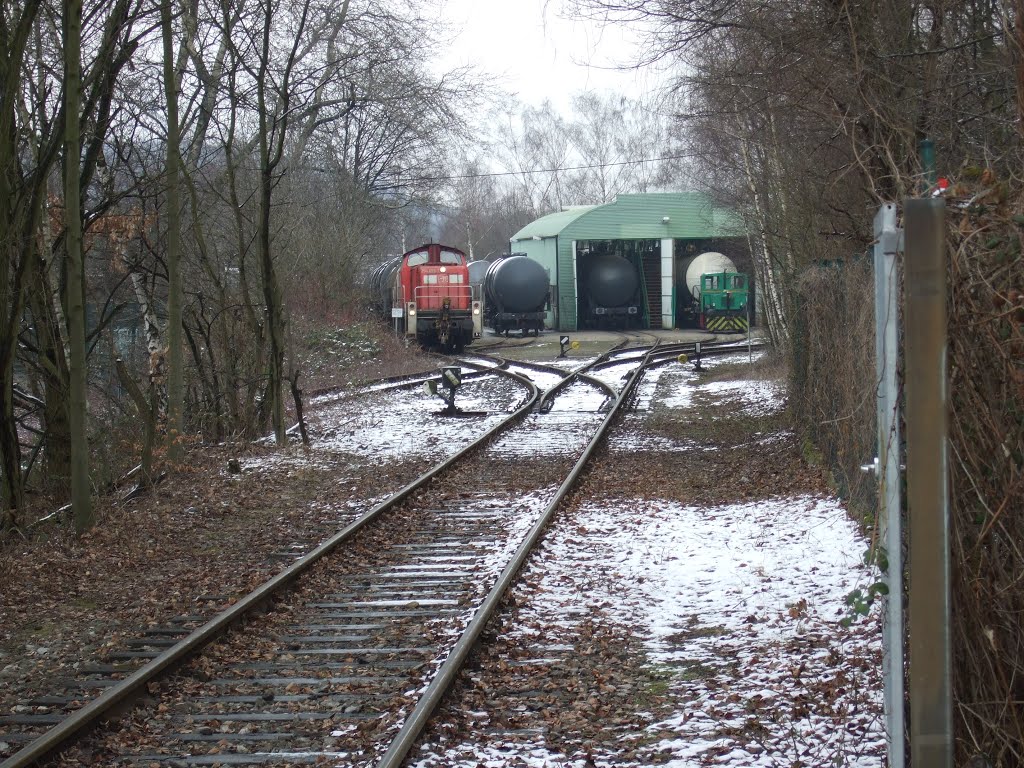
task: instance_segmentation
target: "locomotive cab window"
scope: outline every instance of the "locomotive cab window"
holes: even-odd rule
[[[456,253],[448,251],[440,251],[440,263],[450,265],[462,265],[462,259],[460,255]]]
[[[427,263],[429,259],[429,255],[426,251],[410,254],[407,258],[407,262],[408,266],[419,266]]]

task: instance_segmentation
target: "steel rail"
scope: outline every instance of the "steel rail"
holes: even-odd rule
[[[532,361],[520,361],[477,352],[469,354],[470,362],[472,358],[479,358],[490,361],[506,369],[513,366],[546,373],[554,373],[565,375],[566,371],[557,367]],[[457,360],[464,362],[465,358],[457,358]]]
[[[530,379],[504,370],[503,374],[527,386],[529,395],[524,403],[506,418],[458,452],[420,476],[302,557],[159,655],[51,728],[0,764],[0,768],[25,768],[51,756],[68,742],[83,735],[107,714],[126,705],[143,690],[147,683],[179,665],[214,640],[250,612],[260,607],[359,531],[386,511],[395,506],[437,476],[488,442],[496,435],[530,413],[541,393]]]
[[[671,355],[688,354],[693,352],[694,342],[684,342],[665,346],[656,353],[657,359],[652,365],[658,365],[673,362],[677,359]],[[701,358],[722,356],[730,354],[735,354],[747,351],[746,343],[742,348],[731,346],[729,342],[715,342],[708,345],[702,343]],[[758,342],[751,345],[751,349],[758,350],[768,346],[762,342]]]
[[[513,343],[514,337],[503,337],[495,336],[491,338],[482,338],[476,344],[476,349],[500,349],[505,348],[512,349],[529,346],[535,343],[538,337],[534,337],[527,339],[524,336],[519,339],[524,343]]]
[[[547,412],[552,406],[554,398],[563,390],[576,381],[583,381],[599,389],[603,390],[610,401],[614,401],[617,395],[615,389],[607,383],[580,370],[572,372],[547,391],[542,394],[537,407],[542,412]]]
[[[379,391],[386,391],[390,388],[400,388],[404,386],[411,386],[430,378],[433,374],[425,371],[387,376],[361,384],[350,390],[343,386],[337,385],[304,392],[307,401],[316,398],[338,395],[340,400],[347,397],[373,393]],[[366,391],[367,387],[379,387],[380,389]]]
[[[544,412],[550,408],[551,399],[575,380],[582,380],[597,387],[605,389],[613,402],[617,396],[613,388],[602,380],[585,372],[597,370],[601,368],[628,364],[634,360],[614,359],[614,355],[634,351],[641,348],[612,349],[588,364],[576,370],[542,395],[538,403],[538,410]],[[662,344],[660,340],[649,348],[645,355],[651,355],[654,359],[649,362],[648,367],[653,367],[676,361],[680,354],[692,353],[696,342],[688,341]],[[741,351],[728,346],[728,342],[707,342],[708,346],[702,346],[702,358]]]
[[[659,344],[653,350],[657,358],[665,358],[662,362],[670,362],[675,359],[671,355],[688,354],[693,354],[696,342],[690,341]],[[733,346],[733,342],[701,342],[701,357],[710,357],[746,351],[746,344],[742,347]],[[630,360],[618,359],[609,359],[599,362],[595,361],[594,370],[607,367],[627,364]],[[763,348],[764,343],[754,343],[751,348],[756,349]]]
[[[406,386],[414,386],[437,375],[426,372],[417,372],[383,377],[361,385],[352,392],[346,392],[344,387],[340,386],[324,387],[304,393],[307,398],[322,397],[338,394],[342,397],[364,394],[360,390],[372,386],[378,386],[382,388],[376,391],[388,391],[388,385],[393,385],[397,389]],[[494,343],[478,348],[484,350],[525,347],[534,343],[533,339],[523,344]],[[471,350],[468,354],[474,354]],[[484,354],[480,356],[488,356]]]
[[[65,744],[85,733],[107,714],[124,708],[152,680],[176,667],[214,640],[250,612],[266,604],[274,596],[384,512],[401,502],[418,489],[528,414],[542,396],[536,385],[527,378],[502,368],[461,361],[464,365],[484,375],[497,373],[514,379],[526,386],[530,394],[524,403],[506,418],[458,452],[429,470],[238,601],[118,683],[47,731],[0,764],[0,768],[25,768],[51,756]],[[547,509],[518,550],[459,642],[387,753],[408,741],[403,756],[409,749],[444,692],[431,693],[442,674],[453,679],[458,670],[446,671],[453,658],[464,659],[481,632],[487,616],[491,615],[561,501],[571,488],[612,422],[627,401],[644,369],[673,361],[680,347],[692,347],[693,341],[660,347],[656,343],[644,354],[591,441]],[[581,371],[594,367],[618,351],[613,348],[591,363],[567,375],[546,397],[572,380],[591,378]],[[707,348],[707,354],[723,354],[736,350]],[[591,383],[610,389],[606,384],[594,378]],[[416,734],[401,736],[417,724]],[[423,374],[412,374],[409,378],[421,378]],[[502,583],[506,585],[499,593],[495,592]],[[471,638],[467,634],[472,627],[474,632]],[[398,765],[384,762],[380,766]],[[417,714],[428,707],[426,714]]]
[[[584,372],[594,363],[588,364],[569,372],[558,367],[530,361],[516,361],[478,353],[473,356],[488,359],[505,361],[509,367],[518,367],[538,371],[543,373],[559,375],[561,377],[560,381],[547,391],[543,392],[538,404],[538,409],[543,411],[545,407],[555,395],[574,381],[580,379],[593,386],[604,391],[608,399],[614,399],[616,395],[614,388],[597,378],[590,376]]]
[[[605,391],[610,401],[614,401],[617,395],[613,387],[600,379],[587,373],[596,369],[609,361],[612,356],[626,352],[645,348],[643,347],[625,348],[624,345],[630,340],[624,337],[621,341],[598,356],[593,360],[573,370],[570,375],[564,378],[542,395],[538,404],[538,409],[544,412],[551,409],[551,403],[558,394],[577,380],[581,380]],[[657,341],[651,348],[657,347]]]
[[[374,382],[370,382],[350,391],[341,391],[339,387],[318,391],[307,395],[307,400],[314,398],[327,398],[335,395],[329,402],[334,402],[404,389],[412,389],[428,381],[438,379],[438,374],[435,370],[429,373],[424,372],[396,377],[387,377]],[[494,369],[478,368],[470,378],[474,379],[483,378],[487,373],[504,369],[499,366]]]
[[[493,615],[563,500],[574,486],[613,422],[629,399],[657,346],[656,344],[639,362],[637,368],[629,378],[597,431],[541,516],[531,529],[507,565],[431,682],[405,721],[402,727],[375,768],[399,768],[435,710],[453,683],[488,622]]]

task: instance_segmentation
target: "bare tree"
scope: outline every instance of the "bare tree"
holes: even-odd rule
[[[0,359],[0,463],[3,486],[3,526],[14,525],[24,504],[24,480],[14,401],[37,402],[13,379],[16,350],[26,349],[27,363],[43,373],[45,392],[39,406],[44,428],[32,456],[41,451],[46,435],[47,461],[61,476],[69,465],[70,415],[67,405],[70,341],[63,308],[69,299],[69,284],[55,281],[65,248],[65,204],[48,201],[54,168],[65,138],[65,96],[62,75],[49,63],[60,58],[60,29],[54,20],[60,15],[54,7],[34,0],[6,8],[0,23],[0,168]],[[78,188],[83,191],[92,184],[104,159],[103,146],[115,110],[116,77],[139,45],[132,31],[139,9],[128,0],[98,1],[88,9],[82,47],[87,63],[83,70],[80,114],[74,119],[90,129],[76,158],[80,164]],[[31,328],[21,324],[26,307],[33,314]]]
[[[592,91],[576,95],[573,100],[573,119],[568,128],[570,139],[586,167],[580,171],[577,193],[578,199],[599,203],[611,202],[617,194],[628,189],[631,169],[623,163],[626,158],[625,117],[627,102],[625,98],[604,98]]]
[[[583,201],[569,199],[566,187],[568,181],[566,168],[572,165],[572,149],[565,120],[555,110],[551,102],[545,102],[540,108],[523,107],[517,116],[507,115],[505,121],[499,124],[498,135],[499,158],[506,170],[516,174],[515,179],[526,195],[532,199],[537,210],[544,213],[560,209],[565,205]]]
[[[76,531],[81,533],[92,527],[94,520],[90,497],[89,456],[87,433],[87,370],[85,340],[85,296],[80,195],[80,124],[78,118],[81,108],[81,51],[82,7],[81,0],[64,0],[64,52],[65,60],[64,93],[66,119],[64,147],[66,243],[68,282],[68,333],[70,344],[70,384],[68,401],[71,429],[71,479],[72,505]]]
[[[84,331],[87,352],[110,349],[122,357],[118,372],[144,422],[166,401],[172,451],[182,433],[194,429],[216,438],[231,434],[254,435],[273,420],[276,438],[284,440],[283,381],[299,373],[294,357],[290,376],[287,307],[316,283],[320,305],[335,314],[356,303],[355,275],[347,278],[338,266],[355,271],[401,240],[397,218],[416,219],[438,199],[448,151],[467,136],[462,110],[479,92],[465,71],[436,76],[412,49],[432,35],[431,23],[414,9],[353,0],[338,5],[308,0],[224,3],[207,0],[85,0],[81,40],[82,96],[75,122],[80,136],[78,201],[55,172],[67,125],[63,74],[51,64],[62,56],[59,6],[27,0],[8,7],[0,20],[0,336],[0,477],[3,487],[3,527],[18,524],[32,468],[41,466],[65,488],[71,473],[71,416],[67,404],[73,378],[72,297],[87,303],[90,320]],[[93,358],[90,395],[106,398],[84,424],[116,419],[133,407],[100,379],[117,380]],[[86,291],[66,282],[65,264],[81,248]],[[140,328],[146,350],[129,344]],[[144,455],[153,458],[150,423]],[[73,220],[81,215],[80,247]]]
[[[575,94],[571,113],[563,117],[548,101],[538,108],[522,107],[495,120],[495,154],[512,179],[517,195],[529,197],[538,214],[558,210],[568,205],[611,202],[619,193],[648,191],[669,181],[666,171],[668,164],[662,158],[668,153],[669,139],[665,126],[666,117],[651,105],[642,101],[592,92]]]
[[[181,211],[179,187],[180,137],[178,98],[178,76],[173,41],[172,12],[172,0],[160,0],[164,85],[167,120],[166,175],[168,311],[167,324],[167,437],[168,455],[173,460],[179,460],[182,454],[184,387],[182,340],[183,291],[181,269]]]
[[[37,158],[35,167],[26,167],[20,162],[19,123],[18,115],[20,90],[19,85],[29,41],[41,4],[40,0],[31,0],[0,14],[0,177],[0,324],[0,439],[3,479],[3,528],[9,527],[17,523],[17,513],[24,505],[24,490],[21,465],[21,452],[14,411],[14,364],[20,320],[25,299],[25,284],[32,241],[41,210],[45,178],[56,155],[57,145],[52,141]]]

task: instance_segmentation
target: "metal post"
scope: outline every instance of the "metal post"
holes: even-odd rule
[[[559,328],[565,330],[578,330],[580,327],[578,314],[579,300],[579,280],[577,258],[577,241],[572,239],[571,245],[572,287],[573,292],[572,305],[572,312],[575,319],[572,328],[569,328],[560,317],[559,324]],[[556,266],[558,263],[559,256],[558,251],[558,242],[556,237]]]
[[[885,684],[885,711],[887,726],[889,768],[905,768],[904,683],[901,506],[901,480],[900,475],[901,451],[897,372],[898,345],[897,308],[899,293],[897,254],[901,247],[895,204],[889,203],[880,208],[874,220],[874,263],[876,336],[878,455],[876,467],[879,481],[879,546],[884,547],[886,557],[885,582],[889,591],[883,602],[883,665]]]
[[[937,184],[937,175],[934,143],[930,138],[926,138],[919,141],[918,145],[920,158],[924,175],[925,185],[928,190],[932,189]]]
[[[661,278],[660,292],[661,296],[661,321],[663,329],[671,329],[675,327],[674,300],[674,287],[675,283],[674,268],[675,263],[674,254],[674,240],[670,238],[662,238],[660,242],[660,256]]]
[[[909,633],[911,730],[911,756],[914,767],[952,768],[952,708],[951,685],[949,514],[947,451],[947,388],[946,283],[944,214],[945,202],[941,199],[905,199],[906,256],[905,261],[906,306],[905,337],[907,452],[907,480],[911,552],[909,574]]]
[[[746,309],[747,319],[747,334],[748,356],[748,364],[752,364],[752,349],[751,326],[751,306],[749,286],[748,287],[748,293]]]

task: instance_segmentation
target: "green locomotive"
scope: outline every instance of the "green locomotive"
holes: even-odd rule
[[[694,289],[694,298],[699,314],[699,327],[708,331],[725,333],[734,332],[745,333],[748,329],[748,312],[749,290],[748,276],[744,273],[724,271],[701,274],[699,284]]]

